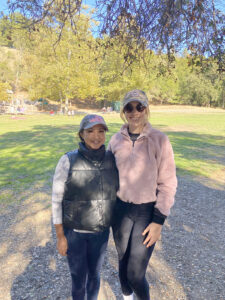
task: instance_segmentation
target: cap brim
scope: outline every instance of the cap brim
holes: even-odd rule
[[[106,129],[104,130],[108,131],[108,128],[105,124],[97,122],[95,122],[93,123],[88,125],[83,128],[84,129],[89,129],[95,126],[96,125],[101,125]]]
[[[136,101],[140,103],[144,106],[147,107],[148,106],[146,102],[139,99],[134,99],[136,98],[132,99],[128,99],[123,103],[123,107],[125,107],[128,103]]]

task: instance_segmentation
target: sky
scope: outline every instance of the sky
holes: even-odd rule
[[[6,6],[7,1],[5,0],[0,0],[0,12],[3,11],[5,13],[7,10],[7,4]]]

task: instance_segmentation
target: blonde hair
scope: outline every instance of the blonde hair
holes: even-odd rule
[[[146,108],[145,113],[146,111],[145,118],[145,122],[146,124],[149,120],[150,116],[150,113],[149,104]],[[123,123],[127,123],[124,111],[124,107],[121,107],[120,110],[120,115],[121,119],[125,122]]]

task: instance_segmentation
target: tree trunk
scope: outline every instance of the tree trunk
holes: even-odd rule
[[[65,106],[65,113],[67,116],[68,112],[68,105],[69,103],[68,98],[66,95]]]
[[[63,111],[63,104],[62,95],[60,91],[60,113],[64,112]]]
[[[224,91],[224,87],[222,90],[222,107],[224,110],[225,106],[225,102]]]

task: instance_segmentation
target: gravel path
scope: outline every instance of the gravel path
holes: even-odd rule
[[[225,224],[225,191],[214,188],[210,188],[197,181],[186,178],[180,177],[175,206],[165,224],[161,240],[157,244],[148,268],[147,275],[150,284],[152,300],[225,300],[225,253],[224,249],[225,243],[225,236],[224,232]],[[24,299],[31,300],[70,300],[70,279],[66,259],[57,254],[55,248],[55,236],[51,221],[50,185],[51,179],[43,186],[39,185],[15,195],[19,201],[12,206],[5,207],[0,204],[0,262],[1,266],[0,279],[0,300],[20,300]],[[111,236],[106,258],[103,266],[101,287],[99,300],[122,300],[118,281],[117,264],[117,258],[113,241]]]

